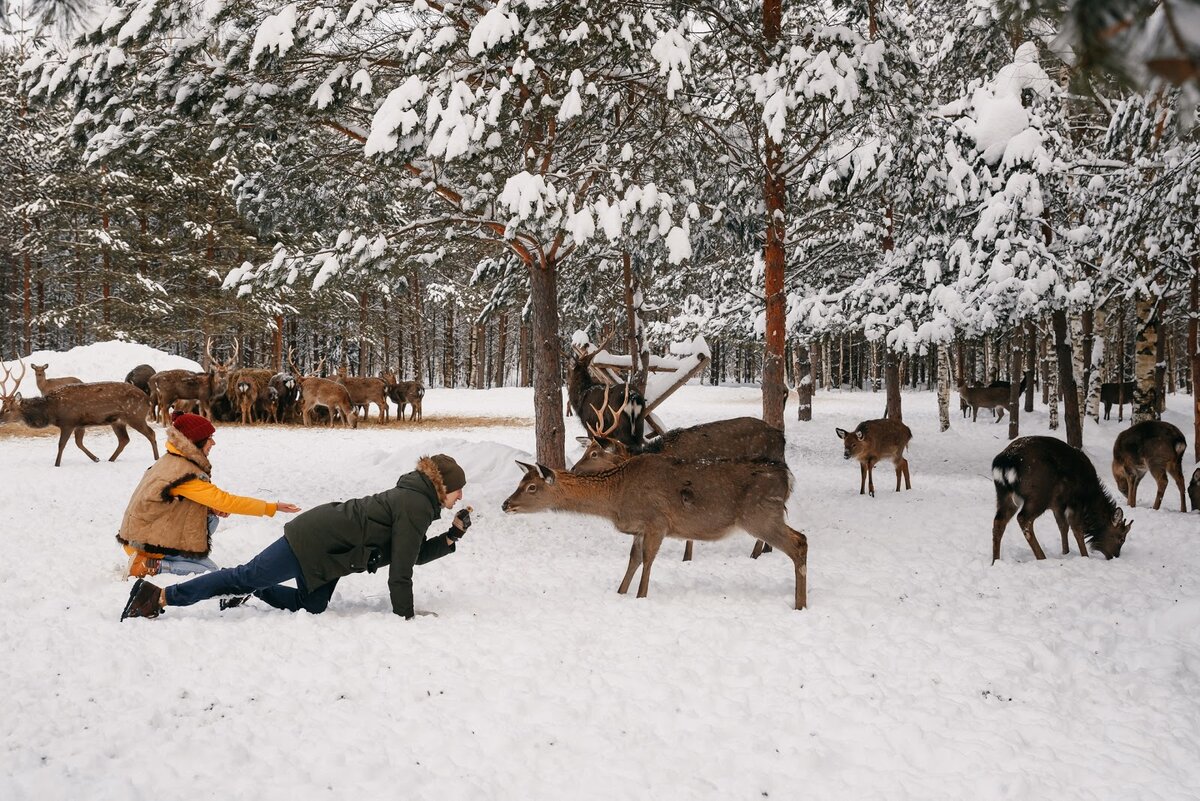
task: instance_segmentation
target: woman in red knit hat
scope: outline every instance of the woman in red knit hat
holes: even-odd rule
[[[127,575],[138,578],[159,573],[186,574],[208,572],[219,568],[209,557],[212,535],[220,518],[233,514],[272,516],[278,511],[294,513],[301,510],[291,503],[265,501],[224,492],[211,482],[212,467],[208,456],[214,444],[215,429],[209,419],[190,413],[172,413],[172,424],[167,430],[166,453],[147,470],[136,488],[125,512],[118,538],[130,557]]]

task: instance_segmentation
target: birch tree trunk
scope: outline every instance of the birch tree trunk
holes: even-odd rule
[[[1193,398],[1194,429],[1193,434],[1194,459],[1200,463],[1200,256],[1194,256],[1193,261],[1193,272],[1190,289],[1190,308],[1188,334],[1188,356],[1190,364],[1191,391]]]
[[[1011,340],[1010,352],[1011,356],[1010,391],[1009,406],[1010,420],[1008,430],[1008,436],[1010,440],[1019,437],[1019,417],[1021,402],[1021,395],[1020,382],[1018,377],[1021,373],[1021,369],[1024,346],[1018,330]]]
[[[1095,310],[1093,317],[1093,332],[1090,357],[1090,365],[1086,374],[1087,378],[1086,407],[1087,415],[1092,418],[1094,423],[1099,424],[1100,404],[1100,387],[1102,382],[1103,370],[1105,359],[1105,335],[1107,318],[1106,309],[1102,306]]]
[[[797,420],[802,421],[811,421],[812,417],[813,379],[813,366],[810,360],[810,349],[808,345],[797,344],[796,384],[797,398]]]
[[[1067,444],[1077,448],[1082,448],[1082,437],[1078,390],[1073,370],[1073,348],[1067,337],[1068,320],[1066,310],[1054,311],[1052,319],[1055,337],[1055,346],[1059,376],[1059,381],[1063,402]]]
[[[1156,389],[1155,385],[1157,358],[1158,326],[1154,314],[1154,301],[1147,297],[1139,297],[1136,302],[1135,385],[1132,414],[1132,423],[1158,420]]]
[[[950,350],[948,344],[943,343],[938,346],[937,396],[940,431],[944,432],[950,428],[949,406],[951,379]]]
[[[1043,339],[1043,372],[1044,376],[1043,389],[1044,401],[1048,407],[1049,421],[1048,425],[1050,430],[1057,430],[1059,426],[1059,417],[1058,400],[1059,394],[1058,387],[1059,372],[1055,369],[1051,369],[1048,356],[1049,346],[1049,334]]]

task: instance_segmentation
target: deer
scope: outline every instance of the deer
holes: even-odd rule
[[[365,419],[369,414],[369,406],[373,403],[377,405],[379,410],[378,422],[383,424],[389,421],[390,413],[387,398],[387,384],[383,379],[371,377],[353,377],[342,374],[335,380],[347,388],[352,402],[356,407],[362,407],[362,415]]]
[[[264,416],[270,388],[270,382],[273,375],[270,370],[255,368],[241,368],[229,374],[227,381],[227,392],[233,405],[238,411],[243,424],[254,423],[256,409],[261,410]]]
[[[890,459],[895,466],[896,480],[896,492],[900,491],[902,476],[906,490],[911,490],[911,484],[908,461],[903,455],[912,437],[911,430],[901,422],[889,419],[875,419],[862,422],[851,432],[839,428],[835,429],[837,435],[844,443],[844,459],[848,460],[852,458],[859,460],[861,473],[860,496],[869,488],[869,495],[874,498],[873,471],[875,464],[884,459]]]
[[[597,409],[603,409],[616,414],[619,424],[609,436],[630,446],[639,445],[642,440],[643,423],[642,416],[646,403],[643,397],[626,382],[610,387],[605,383],[594,380],[590,371],[590,365],[607,340],[590,353],[575,358],[567,380],[568,398],[571,407],[586,429],[603,424]],[[619,397],[619,401],[610,394],[610,390]]]
[[[1182,460],[1187,447],[1186,440],[1180,429],[1169,423],[1157,421],[1145,421],[1133,425],[1119,434],[1113,446],[1112,472],[1117,486],[1131,508],[1136,508],[1136,498],[1138,485],[1147,471],[1153,476],[1158,487],[1153,508],[1158,511],[1168,485],[1168,476],[1174,479],[1179,490],[1182,513],[1188,510],[1183,481]]]
[[[18,388],[25,372],[23,361],[20,372],[10,390],[8,383],[13,377],[8,367],[0,366],[5,375],[0,381],[0,420],[7,422],[19,421],[33,428],[43,428],[54,424],[60,431],[55,467],[59,468],[66,443],[74,435],[76,446],[94,462],[100,460],[82,444],[87,426],[109,425],[117,437],[118,445],[108,461],[115,461],[130,440],[126,427],[132,427],[150,441],[155,461],[159,458],[156,439],[147,422],[149,400],[139,389],[125,382],[104,382],[69,384],[40,397],[22,398]]]
[[[1088,557],[1088,542],[1108,559],[1117,558],[1132,526],[1100,482],[1095,468],[1084,453],[1055,438],[1042,435],[1016,438],[992,462],[992,473],[997,499],[997,508],[993,524],[993,565],[1000,557],[1001,540],[1008,523],[1015,514],[1019,525],[1037,560],[1046,559],[1034,532],[1032,523],[1048,509],[1052,511],[1060,531],[1063,556],[1069,554],[1068,527],[1074,533],[1080,556]]]
[[[965,404],[972,408],[972,422],[977,422],[977,416],[980,408],[990,408],[996,416],[995,423],[999,423],[1003,418],[1011,396],[1011,384],[1007,382],[994,382],[988,387],[968,387],[963,384],[959,385],[958,390],[960,394],[960,405]],[[1023,378],[1017,394],[1024,393],[1026,385],[1026,380]]]
[[[67,376],[55,378],[47,378],[46,374],[49,364],[38,365],[31,363],[31,366],[34,371],[36,384],[42,395],[46,395],[63,386],[83,383],[79,378],[71,376]]]
[[[156,372],[154,368],[147,364],[141,364],[129,371],[125,378],[125,382],[136,386],[149,396],[150,394],[149,380]]]
[[[651,566],[665,537],[688,540],[717,541],[740,529],[774,546],[792,559],[795,573],[795,609],[806,608],[807,540],[804,534],[788,525],[785,518],[792,477],[785,463],[766,461],[724,461],[684,462],[661,454],[646,454],[600,473],[586,476],[517,461],[525,474],[516,489],[501,505],[506,513],[531,513],[556,510],[607,518],[619,531],[634,536],[627,569],[617,593],[626,594],[639,565],[642,569],[637,598],[647,598]]]
[[[233,356],[227,363],[216,360],[211,353],[211,342],[206,342],[205,351],[211,365],[209,371],[199,372],[177,369],[158,372],[148,381],[151,389],[150,397],[159,410],[161,424],[165,427],[170,424],[169,412],[177,400],[192,400],[198,402],[200,414],[212,418],[211,403],[219,396],[225,394],[228,374],[237,359],[238,351],[236,343]]]
[[[590,475],[605,471],[641,454],[663,454],[679,460],[763,460],[784,463],[785,440],[783,432],[754,417],[740,417],[706,423],[682,429],[673,429],[638,446],[631,447],[617,439],[610,438],[611,429],[589,428],[590,436],[577,438],[585,447],[584,454],[570,470],[577,475]],[[758,558],[762,553],[771,551],[771,546],[760,540],[754,546],[751,558]],[[692,561],[693,542],[686,542],[683,561]],[[609,409],[613,428],[618,424],[618,414]],[[597,416],[604,420],[604,409],[596,409]]]
[[[972,406],[960,392],[960,409],[964,419],[971,414]],[[1011,388],[1011,382],[1004,380],[995,380],[986,385],[990,388]],[[996,416],[995,409],[992,409],[993,416]],[[1022,390],[1023,392],[1024,383],[1022,383]]]
[[[356,429],[358,416],[346,387],[332,380],[317,376],[324,364],[324,357],[318,363],[313,375],[304,376],[299,379],[301,412],[303,424],[307,427],[311,425],[310,416],[314,408],[322,406],[329,414],[328,427],[332,427],[336,415],[340,413],[344,424]],[[294,374],[301,375],[292,362],[289,354],[289,363]]]
[[[1200,467],[1194,471],[1189,483],[1188,494],[1192,511],[1200,511]]]
[[[403,420],[405,416],[405,409],[409,404],[412,408],[409,420],[419,421],[423,418],[422,403],[425,389],[421,381],[389,381],[385,379],[387,396],[398,405],[398,419]]]
[[[299,384],[295,376],[289,372],[281,372],[273,374],[268,384],[275,394],[274,411],[274,418],[276,422],[294,422],[295,411],[299,402]]]
[[[1118,404],[1119,422],[1123,422],[1123,405],[1132,402],[1136,386],[1136,382],[1122,382],[1118,383],[1102,383],[1100,389],[1100,399],[1105,409],[1103,419],[1110,420],[1112,404]]]

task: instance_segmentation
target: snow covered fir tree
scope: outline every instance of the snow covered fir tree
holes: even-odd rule
[[[21,612],[3,625],[19,657],[0,671],[12,691],[0,713],[12,726],[0,797],[284,794],[569,797],[1183,798],[1200,785],[1192,744],[1200,731],[1200,557],[1195,554],[1200,490],[1200,0],[664,0],[401,0],[0,0],[0,470],[12,530],[1,546],[0,596]],[[157,622],[115,620],[138,569],[167,588],[183,580],[144,565],[174,554],[112,545],[131,495],[163,447],[190,452],[170,416],[187,411],[212,421],[219,482],[309,508],[392,490],[425,455],[450,454],[463,469],[475,527],[411,575],[343,577],[324,616],[277,614],[261,601],[172,609]],[[279,519],[241,517],[208,531],[204,568],[243,565],[284,533]],[[425,615],[399,631],[386,613],[402,584]],[[145,766],[122,742],[153,742],[163,765]],[[196,730],[218,734],[202,760]]]

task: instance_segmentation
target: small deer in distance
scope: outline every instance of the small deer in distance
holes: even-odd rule
[[[39,365],[30,363],[34,371],[36,384],[42,395],[47,395],[60,387],[75,384],[83,383],[78,377],[68,376],[53,378],[46,378],[46,371],[50,365],[47,364]]]
[[[150,441],[155,461],[159,456],[155,436],[148,424],[149,402],[145,394],[134,385],[123,382],[104,382],[69,384],[40,397],[23,398],[17,390],[25,373],[25,366],[21,362],[21,370],[10,389],[7,383],[14,378],[8,367],[0,366],[5,375],[0,380],[0,420],[7,422],[19,421],[33,428],[43,428],[53,424],[60,429],[55,466],[60,466],[65,445],[73,434],[78,448],[94,462],[100,460],[82,444],[87,426],[109,425],[117,437],[119,443],[108,461],[115,461],[129,441],[127,427],[132,427]]]
[[[859,461],[861,474],[860,495],[869,490],[870,497],[874,497],[873,470],[875,464],[884,459],[889,459],[894,463],[896,476],[896,492],[900,491],[902,476],[906,490],[911,490],[911,483],[908,460],[903,455],[912,437],[911,431],[903,422],[882,418],[862,422],[851,432],[838,428],[834,429],[844,445],[844,460],[855,459]]]

